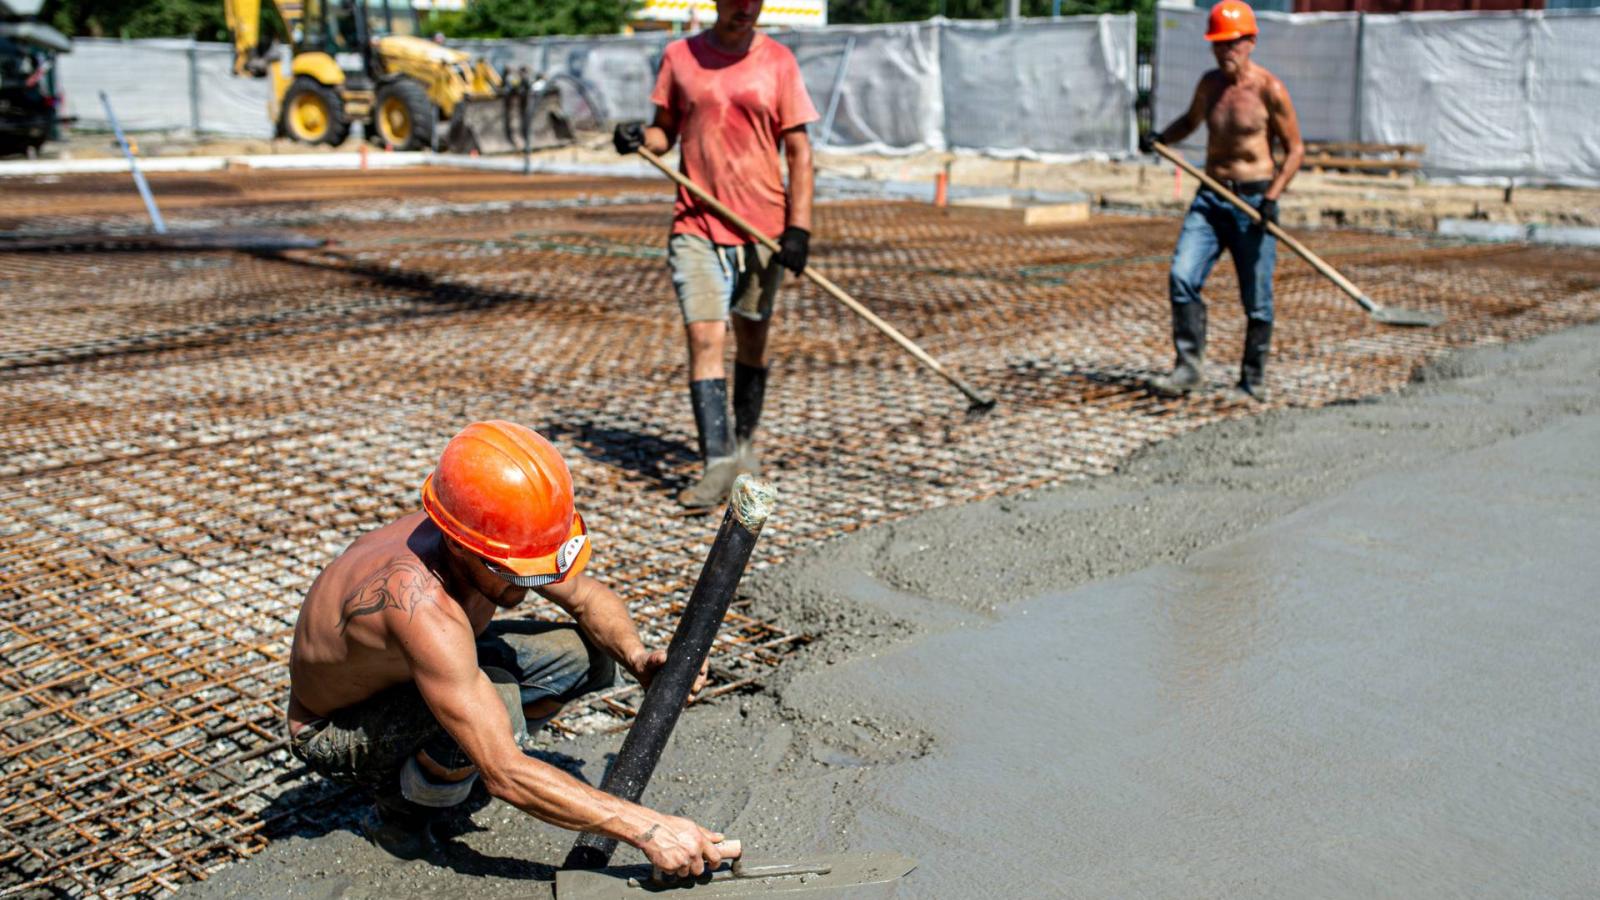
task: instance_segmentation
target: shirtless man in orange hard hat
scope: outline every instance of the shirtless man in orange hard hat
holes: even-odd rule
[[[1224,0],[1211,9],[1207,34],[1218,66],[1201,77],[1188,110],[1163,131],[1145,136],[1141,149],[1151,153],[1154,141],[1174,146],[1203,124],[1207,126],[1206,172],[1257,209],[1265,221],[1277,222],[1278,200],[1298,170],[1304,154],[1296,113],[1285,86],[1277,77],[1250,59],[1259,32],[1252,9],[1240,0]],[[1169,284],[1176,364],[1171,374],[1151,380],[1152,389],[1169,397],[1189,393],[1204,384],[1203,366],[1206,340],[1206,309],[1200,293],[1206,279],[1224,249],[1232,254],[1247,322],[1238,390],[1254,400],[1266,400],[1265,367],[1273,330],[1272,284],[1277,240],[1209,188],[1200,187],[1186,216],[1172,261]],[[1271,153],[1274,139],[1285,148],[1284,164],[1277,168]]]
[[[619,799],[523,752],[519,740],[554,716],[565,702],[611,685],[619,663],[646,686],[666,661],[665,650],[647,651],[622,599],[583,571],[591,552],[586,524],[574,509],[571,473],[555,448],[535,432],[507,421],[473,423],[450,441],[422,489],[422,509],[357,539],[323,570],[310,589],[298,614],[292,650],[288,724],[291,753],[324,777],[368,788],[377,797],[380,823],[371,836],[397,856],[420,857],[433,847],[428,825],[433,813],[464,801],[479,775],[490,794],[556,826],[615,838],[639,848],[654,865],[680,875],[697,875],[723,860],[722,836],[689,821]],[[520,605],[530,588],[571,615],[573,624],[492,620],[496,611]]]

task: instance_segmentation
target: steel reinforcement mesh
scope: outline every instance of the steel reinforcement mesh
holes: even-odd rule
[[[155,895],[257,851],[299,817],[326,816],[344,795],[310,780],[285,750],[282,727],[290,637],[298,603],[313,576],[355,535],[418,507],[418,488],[447,439],[472,419],[509,418],[543,431],[569,459],[597,546],[591,570],[625,595],[650,641],[666,641],[718,521],[681,515],[672,498],[697,470],[682,333],[665,263],[666,191],[650,182],[433,171],[153,176],[152,185],[176,228],[290,226],[336,242],[324,249],[263,253],[136,250],[0,253],[0,403],[0,897]],[[853,201],[820,206],[813,262],[936,356],[1002,401],[992,416],[970,419],[958,394],[809,283],[789,282],[781,296],[762,452],[782,498],[753,564],[767,567],[843,532],[925,510],[1107,473],[1142,446],[1220,419],[1367,396],[1404,385],[1418,365],[1452,347],[1520,339],[1600,316],[1600,252],[1441,243],[1354,233],[1318,233],[1313,243],[1379,302],[1445,313],[1440,328],[1384,329],[1300,261],[1280,253],[1272,405],[1247,405],[1227,397],[1243,329],[1229,264],[1212,275],[1211,392],[1182,402],[1149,396],[1142,381],[1170,363],[1164,268],[1177,227],[1173,220],[1102,217],[1072,226],[1025,227],[1004,211]],[[108,176],[8,182],[0,227],[16,235],[139,230],[139,205],[124,180]],[[715,693],[757,682],[807,638],[756,618],[741,600],[714,650]],[[625,726],[634,690],[624,687],[564,715],[552,728],[569,733]],[[297,787],[297,805],[273,803]]]

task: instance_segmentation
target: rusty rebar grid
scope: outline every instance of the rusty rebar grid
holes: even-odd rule
[[[0,897],[156,895],[260,849],[286,823],[327,814],[341,793],[306,777],[287,755],[281,729],[289,636],[299,598],[316,572],[356,534],[416,508],[418,486],[447,438],[473,418],[508,417],[544,431],[569,458],[598,548],[591,571],[620,588],[652,641],[665,642],[715,524],[678,515],[671,497],[695,472],[681,333],[664,259],[663,185],[619,180],[424,172],[224,174],[151,178],[174,227],[288,225],[336,242],[324,250],[274,254],[129,252],[1,254],[0,372],[0,670]],[[1105,474],[1141,447],[1213,421],[1258,413],[1217,391],[1185,402],[1154,398],[1142,379],[1169,364],[1164,272],[1176,226],[1169,220],[1099,219],[1077,226],[1023,228],[1001,212],[853,201],[819,208],[816,262],[850,291],[1003,403],[993,416],[968,422],[956,396],[808,283],[791,282],[782,297],[763,453],[785,499],[757,551],[764,568],[842,532],[925,510]],[[1436,330],[1383,330],[1295,259],[1280,265],[1274,405],[1312,406],[1396,389],[1424,362],[1451,348],[1519,339],[1600,316],[1600,253],[1322,232],[1315,245],[1382,303],[1447,313]],[[119,178],[11,184],[0,227],[19,234],[137,230],[139,210]],[[730,615],[714,656],[715,694],[753,686],[806,638],[761,620],[743,603]],[[1242,329],[1230,266],[1213,274],[1212,382],[1229,383]],[[558,719],[556,734],[623,728],[637,699],[621,687]]]

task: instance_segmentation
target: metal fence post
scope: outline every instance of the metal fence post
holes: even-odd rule
[[[199,135],[201,128],[200,85],[198,66],[198,52],[196,43],[192,38],[187,50],[188,68],[188,88],[190,112],[190,126],[193,134]]]
[[[821,128],[821,135],[817,145],[824,146],[830,143],[836,113],[840,100],[842,88],[856,40],[856,35],[851,35],[847,42],[835,77],[826,112]]]

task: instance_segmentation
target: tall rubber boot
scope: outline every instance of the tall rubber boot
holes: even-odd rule
[[[1207,313],[1203,302],[1171,303],[1174,342],[1176,357],[1174,369],[1169,375],[1156,377],[1150,380],[1150,389],[1164,396],[1183,396],[1203,385]]]
[[[738,473],[728,426],[726,381],[721,378],[694,380],[690,385],[691,398],[697,426],[699,451],[704,462],[704,470],[699,480],[677,496],[681,505],[690,510],[707,510],[715,507],[725,500]]]
[[[742,474],[760,475],[760,460],[754,446],[754,435],[762,412],[769,369],[735,362],[733,405],[735,421],[736,457],[737,471]]]
[[[1265,366],[1269,354],[1274,323],[1267,321],[1251,320],[1247,320],[1247,327],[1242,357],[1239,390],[1258,402],[1265,402],[1269,399],[1265,381]]]

